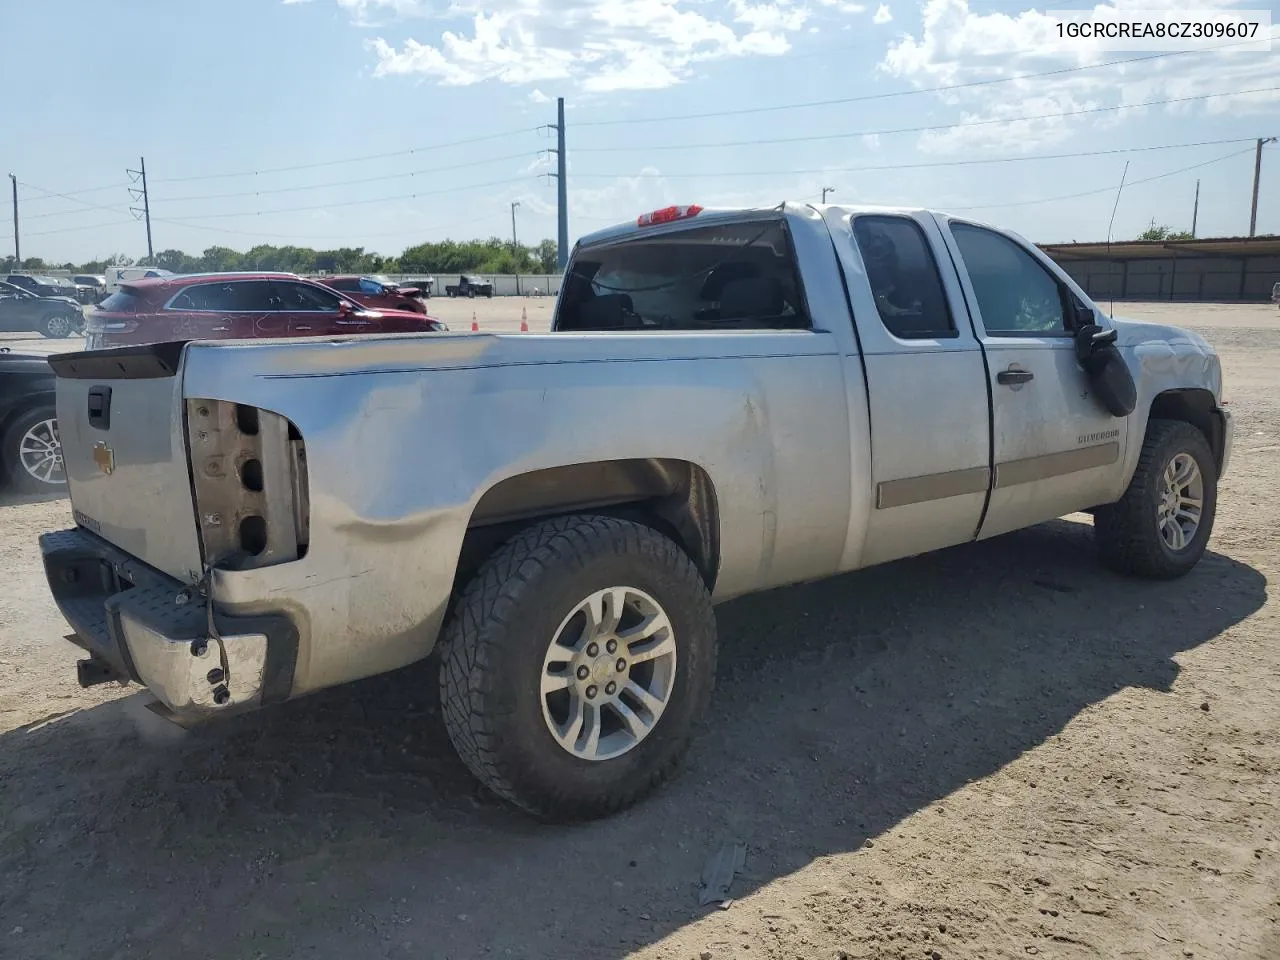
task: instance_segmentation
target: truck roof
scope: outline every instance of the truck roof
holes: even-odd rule
[[[751,207],[703,207],[696,205],[674,206],[644,214],[634,220],[603,228],[582,236],[578,242],[583,247],[621,240],[660,230],[753,219],[774,215],[799,214],[807,210],[821,213],[832,208],[851,213],[914,214],[935,212],[920,206],[895,206],[864,204],[824,204],[799,201],[783,201],[775,205]]]

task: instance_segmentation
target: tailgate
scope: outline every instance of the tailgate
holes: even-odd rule
[[[201,576],[201,556],[186,448],[180,363],[184,344],[178,341],[53,356],[49,362],[57,376],[57,418],[71,501],[76,522],[124,551],[171,576],[193,584]]]

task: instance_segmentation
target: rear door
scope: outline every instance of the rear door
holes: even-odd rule
[[[1114,417],[1093,397],[1087,377],[1076,360],[1073,336],[1081,303],[1068,286],[1020,239],[978,224],[954,220],[942,221],[957,260],[977,331],[988,358],[993,416],[994,477],[991,497],[980,535],[986,538],[1113,500],[1118,468],[1128,441],[1128,420]]]
[[[990,478],[989,402],[982,351],[966,319],[958,280],[936,222],[927,214],[851,214],[837,207],[824,213],[845,270],[868,385],[871,434],[873,507],[862,562],[863,566],[971,540],[978,530]]]

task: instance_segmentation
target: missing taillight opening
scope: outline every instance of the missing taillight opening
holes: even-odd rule
[[[206,399],[187,400],[188,432],[195,499],[203,556],[208,565],[243,570],[296,560],[305,554],[309,540],[309,491],[304,440],[294,423],[281,415],[249,405]]]

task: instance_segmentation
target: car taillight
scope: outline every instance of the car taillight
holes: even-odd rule
[[[139,326],[138,322],[133,320],[123,320],[105,317],[98,312],[86,318],[85,329],[86,333],[131,333],[137,330]]]
[[[671,206],[645,214],[637,218],[637,226],[648,226],[672,222],[693,217],[699,214],[703,209],[700,205],[692,204],[693,205]]]

